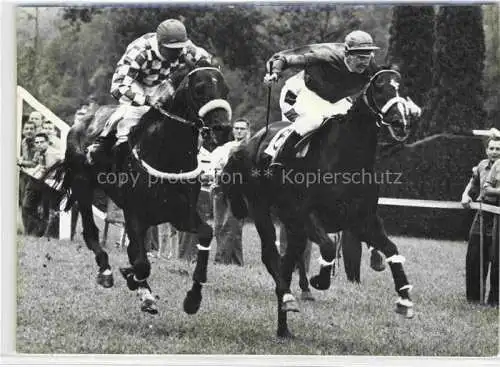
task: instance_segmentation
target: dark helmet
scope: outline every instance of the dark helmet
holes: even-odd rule
[[[157,36],[158,44],[164,47],[171,48],[182,48],[186,46],[189,42],[186,29],[184,25],[181,21],[174,19],[167,19],[160,24],[157,28]]]
[[[363,51],[370,52],[379,49],[379,47],[375,46],[372,37],[367,33],[363,31],[357,30],[348,34],[345,38],[345,46],[347,52],[354,51],[359,51],[357,52]]]

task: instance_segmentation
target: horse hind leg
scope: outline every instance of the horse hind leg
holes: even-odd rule
[[[381,251],[385,256],[393,277],[396,291],[399,297],[396,303],[396,312],[408,318],[412,318],[414,315],[413,303],[410,297],[410,292],[412,288],[407,279],[403,266],[405,259],[402,255],[399,254],[396,246],[388,237],[378,216],[370,219],[362,236],[369,246],[372,246],[376,249]]]
[[[192,276],[193,283],[191,288],[187,293],[183,303],[183,309],[188,314],[193,314],[197,313],[200,307],[202,299],[202,289],[203,285],[207,280],[207,271],[210,247],[210,243],[213,237],[213,231],[210,225],[209,225],[197,214],[196,219],[199,244],[197,246],[197,254],[196,265]]]
[[[105,288],[111,288],[114,284],[114,280],[109,263],[108,253],[102,248],[99,242],[99,231],[94,221],[92,209],[92,191],[87,182],[82,180],[81,182],[77,181],[73,186],[73,191],[79,206],[82,219],[83,235],[85,243],[90,250],[94,252],[96,262],[99,268],[97,278],[97,283]]]
[[[301,256],[297,262],[297,267],[299,271],[299,285],[301,289],[301,300],[308,301],[315,301],[315,299],[311,292],[311,291],[309,287],[309,282],[307,276],[306,266],[305,261],[305,257]]]

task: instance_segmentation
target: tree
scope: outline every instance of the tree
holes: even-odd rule
[[[386,61],[391,64],[397,64],[403,77],[404,83],[403,87],[415,102],[421,106],[425,104],[425,97],[431,87],[432,81],[432,58],[434,39],[434,20],[435,12],[433,6],[395,6],[393,9],[392,22],[389,31],[390,35],[389,46]]]
[[[480,128],[485,126],[485,112],[483,106],[483,96],[482,77],[485,55],[485,44],[482,15],[482,9],[478,6],[444,6],[439,9],[436,22],[436,40],[434,49],[433,84],[429,103],[425,112],[424,119],[428,125],[426,128],[429,134],[440,132],[464,132],[469,131],[473,128]]]
[[[486,44],[486,54],[484,80],[485,90],[485,108],[488,114],[488,126],[495,126],[500,129],[500,91],[499,87],[500,83],[500,33],[499,4],[483,5],[484,17],[484,24]]]

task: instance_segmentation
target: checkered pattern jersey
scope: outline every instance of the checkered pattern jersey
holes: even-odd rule
[[[144,105],[146,100],[145,87],[152,87],[167,79],[181,64],[184,58],[188,58],[192,61],[196,62],[202,58],[211,59],[211,55],[205,50],[191,43],[182,50],[179,60],[169,63],[160,57],[157,45],[156,33],[148,33],[133,41],[127,48],[125,53],[119,61],[112,79],[112,83],[110,93],[122,104],[129,104],[133,106],[140,106]],[[131,88],[134,83],[135,85],[134,89]],[[138,87],[142,86],[142,91]]]

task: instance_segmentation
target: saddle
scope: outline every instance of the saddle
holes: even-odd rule
[[[306,134],[295,146],[296,150],[296,158],[303,158],[307,155],[312,141],[314,137],[318,135],[328,124],[331,120],[336,120],[336,116],[325,118],[320,127]],[[264,149],[263,152],[268,155],[272,158],[278,153],[287,136],[291,133],[293,129],[289,123],[288,125],[280,129],[272,138]]]

